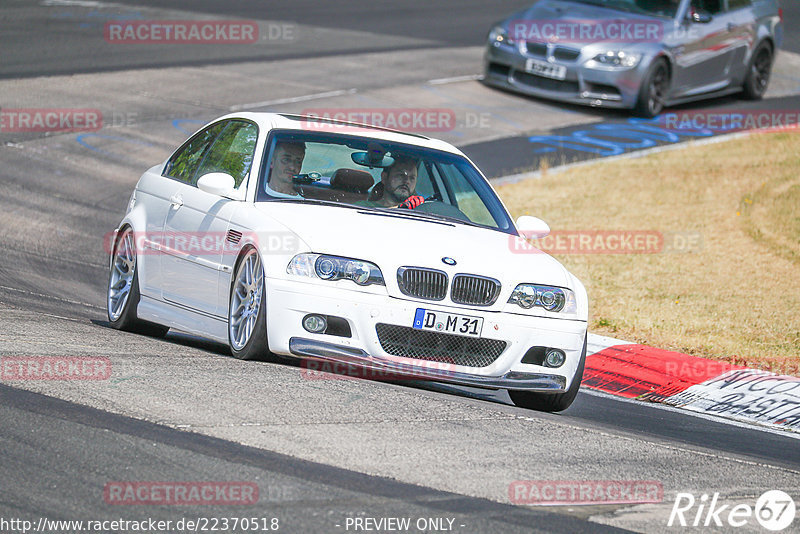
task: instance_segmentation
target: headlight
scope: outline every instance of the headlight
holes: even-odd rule
[[[596,55],[593,59],[594,61],[603,65],[612,67],[631,68],[635,67],[640,62],[642,55],[640,54],[621,51],[610,50],[606,52]]]
[[[361,260],[328,255],[310,254],[305,253],[294,256],[287,266],[287,273],[333,281],[344,279],[350,280],[361,286],[365,286],[373,284],[384,285],[384,280],[380,269],[372,263]]]
[[[529,284],[520,284],[516,286],[507,303],[514,303],[525,309],[529,309],[535,306],[540,307],[551,312],[562,312],[566,314],[577,314],[577,304],[574,294],[571,290],[563,288],[548,286]]]
[[[490,43],[494,43],[513,44],[513,40],[509,38],[507,30],[501,26],[496,26],[490,31],[488,39]]]

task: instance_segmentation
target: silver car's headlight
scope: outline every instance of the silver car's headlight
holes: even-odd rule
[[[507,30],[503,27],[498,25],[498,26],[493,27],[489,34],[488,39],[490,43],[513,44],[514,40],[510,39]]]
[[[622,51],[623,50],[609,50],[607,51],[596,55],[592,60],[596,62],[609,67],[632,68],[638,65],[642,58],[642,54]]]
[[[508,303],[514,303],[525,309],[529,309],[533,307],[539,307],[551,312],[560,312],[566,314],[577,314],[577,304],[574,293],[568,289],[557,287],[523,283],[525,284],[518,284],[509,298]]]
[[[365,286],[374,284],[385,285],[381,271],[375,264],[362,260],[329,255],[305,253],[294,256],[287,266],[287,273],[332,281],[345,279],[350,280],[361,286]]]

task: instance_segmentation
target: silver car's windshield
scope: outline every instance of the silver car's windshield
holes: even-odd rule
[[[271,137],[265,155],[264,171],[260,177],[257,201],[278,200],[335,203],[343,206],[396,211],[399,206],[405,215],[431,218],[472,225],[478,225],[506,232],[514,232],[510,217],[489,185],[470,162],[462,156],[437,150],[352,135],[291,131],[276,131]]]
[[[573,2],[591,5],[606,7],[617,10],[640,14],[674,18],[680,5],[680,0],[569,0]]]

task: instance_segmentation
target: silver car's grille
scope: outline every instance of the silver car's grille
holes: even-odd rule
[[[534,42],[528,41],[530,42],[526,42],[526,50],[529,55],[534,56],[542,57],[546,57],[547,53],[547,45],[544,43]]]
[[[575,61],[580,55],[580,49],[572,48],[558,45],[551,48],[548,55],[548,47],[546,43],[529,41],[525,43],[524,52],[531,57],[547,58],[550,53],[555,59],[561,61]]]
[[[554,58],[558,60],[565,61],[573,61],[577,59],[580,54],[580,50],[560,46],[556,46],[552,53]]]
[[[492,364],[502,353],[507,345],[506,341],[491,339],[470,337],[419,330],[408,327],[378,323],[376,329],[379,341],[383,350],[391,355],[429,361],[472,367],[485,367]]]
[[[451,298],[453,302],[470,305],[483,306],[488,306],[493,304],[496,300],[500,292],[501,286],[500,282],[491,278],[475,275],[459,274],[454,277],[451,292]]]
[[[397,277],[400,290],[406,295],[427,300],[443,300],[447,292],[448,279],[446,273],[438,270],[414,267],[400,267],[397,272]]]

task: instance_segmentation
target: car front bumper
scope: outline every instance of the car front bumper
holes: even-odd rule
[[[395,298],[384,294],[369,293],[295,280],[269,279],[267,283],[267,331],[270,350],[277,354],[333,363],[332,369],[342,366],[352,366],[370,371],[359,376],[378,378],[430,380],[484,388],[524,390],[558,393],[568,389],[580,361],[587,325],[585,321],[534,317],[516,313],[494,312],[427,301]],[[410,328],[418,308],[484,318],[481,340],[499,340],[507,343],[501,353],[488,365],[476,366],[391,354],[384,349],[377,328],[378,324]],[[307,332],[301,324],[307,314],[318,314],[343,318],[349,325],[351,337]],[[553,368],[521,361],[529,349],[535,346],[561,349],[566,354],[566,361],[561,367]],[[453,336],[434,332],[431,336]]]
[[[484,83],[498,87],[533,96],[575,104],[620,109],[631,109],[635,107],[642,82],[646,75],[647,63],[644,58],[637,67],[629,69],[612,69],[590,68],[585,65],[588,58],[581,56],[574,61],[555,61],[554,65],[566,66],[566,78],[562,81],[532,74],[525,71],[528,58],[542,60],[544,58],[524,55],[517,46],[488,44],[484,56]]]

